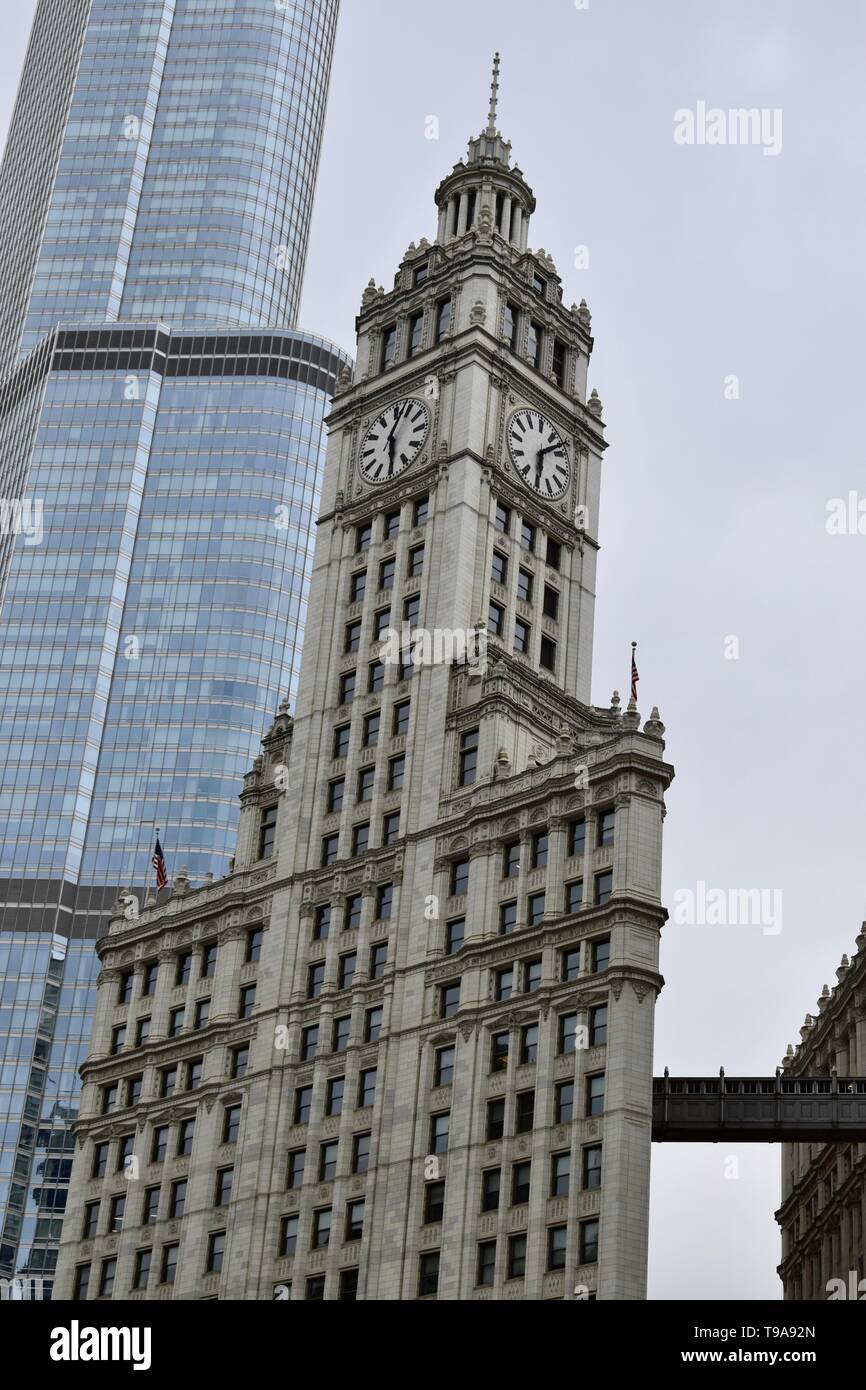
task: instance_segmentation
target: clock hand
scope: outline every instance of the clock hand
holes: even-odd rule
[[[563,446],[559,443],[548,446],[539,451],[538,457],[541,458],[548,453],[557,450]]]

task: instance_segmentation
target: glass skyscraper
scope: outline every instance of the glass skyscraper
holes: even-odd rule
[[[66,1195],[80,1063],[86,1051],[96,967],[93,945],[121,888],[145,892],[157,826],[171,874],[186,866],[193,882],[226,873],[238,815],[237,790],[282,696],[292,697],[297,673],[323,461],[323,418],[348,358],[337,347],[295,328],[339,0],[40,0],[0,175],[0,236],[5,250],[0,343],[0,1275],[40,1278],[49,1293]]]

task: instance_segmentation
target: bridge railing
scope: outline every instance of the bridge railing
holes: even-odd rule
[[[862,1142],[866,1137],[866,1077],[728,1077],[723,1072],[717,1077],[660,1077],[653,1081],[653,1135],[657,1140],[720,1139],[803,1142],[832,1138]]]

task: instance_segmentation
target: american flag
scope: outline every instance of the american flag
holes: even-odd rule
[[[632,642],[631,675],[631,700],[637,701],[637,689],[639,678],[639,674],[635,659],[636,642]]]
[[[158,835],[156,840],[154,853],[152,857],[152,864],[156,872],[156,881],[157,891],[159,891],[167,885],[168,879],[165,861]]]

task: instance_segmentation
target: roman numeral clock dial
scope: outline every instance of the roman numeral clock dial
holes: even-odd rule
[[[409,467],[420,451],[426,439],[429,427],[429,414],[426,404],[415,398],[405,398],[388,405],[370,426],[361,445],[359,467],[362,476],[369,484],[381,484],[392,480]]]
[[[507,429],[508,446],[513,465],[527,486],[543,498],[556,499],[563,495],[568,485],[570,474],[569,461],[563,440],[555,427],[540,412],[529,409],[520,409],[511,416]]]

